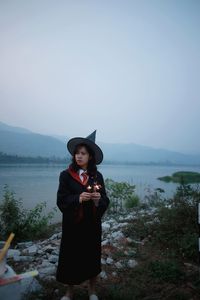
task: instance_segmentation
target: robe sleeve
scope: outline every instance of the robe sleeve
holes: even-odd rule
[[[96,207],[97,211],[97,214],[101,217],[103,216],[108,207],[110,202],[109,198],[108,198],[106,193],[104,181],[103,177],[101,173],[99,173],[99,182],[101,186],[100,195],[101,193],[101,198],[100,198],[98,206]]]
[[[61,212],[62,212],[80,207],[79,196],[81,195],[77,194],[72,194],[69,189],[68,186],[68,173],[67,175],[64,171],[60,173],[59,180],[59,185],[57,193],[57,205],[59,208]]]

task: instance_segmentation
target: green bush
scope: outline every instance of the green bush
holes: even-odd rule
[[[154,192],[152,196],[148,196],[149,200],[150,206],[154,206],[155,210],[151,215],[142,216],[138,222],[140,224],[135,224],[141,233],[151,236],[151,242],[163,249],[167,249],[168,254],[172,257],[184,258],[194,262],[198,262],[198,218],[197,220],[198,213],[198,204],[200,201],[200,191],[198,186],[191,186],[183,183],[178,186],[174,195],[170,199],[165,199],[160,193]]]
[[[125,182],[115,182],[114,180],[110,179],[106,179],[105,182],[106,188],[110,202],[109,208],[108,211],[109,212],[115,213],[124,211],[125,209],[129,209],[139,205],[139,198],[135,193],[135,185],[130,185],[129,183]]]
[[[127,199],[125,199],[125,203],[124,203],[126,208],[129,209],[139,205],[140,200],[138,196],[139,195],[131,195],[127,196]]]
[[[53,218],[54,212],[52,211],[45,215],[43,213],[46,206],[46,202],[38,203],[33,209],[29,210],[24,209],[22,203],[22,199],[16,199],[13,192],[9,190],[8,185],[4,185],[4,192],[3,199],[0,203],[0,239],[3,240],[7,239],[10,233],[14,231],[15,235],[14,242],[25,241],[25,240],[36,239],[43,237],[45,237],[49,230],[49,221]]]

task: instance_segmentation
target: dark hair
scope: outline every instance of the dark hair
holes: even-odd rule
[[[83,143],[76,145],[76,146],[73,153],[72,162],[70,165],[70,166],[74,171],[78,171],[80,168],[76,162],[75,157],[75,155],[81,147],[85,147],[91,158],[88,162],[87,173],[91,176],[92,176],[96,175],[97,169],[96,163],[95,154],[91,147],[84,143]]]

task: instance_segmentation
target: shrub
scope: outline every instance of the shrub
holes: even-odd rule
[[[115,182],[114,180],[110,179],[106,179],[105,182],[106,188],[110,202],[108,212],[112,212],[116,213],[120,211],[124,211],[126,209],[132,208],[138,205],[139,203],[139,198],[135,193],[135,185],[130,185],[129,183],[125,182]]]
[[[33,209],[29,210],[24,209],[22,203],[22,199],[16,199],[13,192],[9,190],[8,185],[4,185],[4,192],[3,199],[0,204],[0,239],[3,240],[7,239],[7,238],[11,232],[15,232],[15,237],[14,241],[16,242],[40,238],[46,236],[49,226],[49,222],[53,217],[54,213],[53,210],[46,215],[45,216],[43,212],[46,206],[46,202],[38,203]]]
[[[156,244],[163,249],[168,249],[168,254],[173,257],[184,258],[197,263],[198,257],[198,231],[197,208],[200,201],[200,192],[198,186],[194,187],[183,183],[178,186],[174,195],[168,199],[161,197],[160,193],[154,193],[152,197],[149,197],[151,207],[153,204],[156,208],[153,214],[147,217],[140,218],[140,231],[152,236],[151,237],[151,241],[156,245]],[[149,219],[151,217],[151,222]]]
[[[131,195],[127,196],[127,199],[125,199],[125,207],[129,209],[130,208],[134,208],[132,207],[138,206],[140,201],[138,195]]]

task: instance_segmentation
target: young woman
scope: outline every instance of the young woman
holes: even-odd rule
[[[89,289],[88,291],[90,300],[98,300],[95,289],[95,284],[97,279],[97,275],[102,271],[101,266],[101,236],[102,232],[101,223],[101,219],[108,207],[109,203],[109,199],[106,194],[103,176],[97,169],[96,165],[101,163],[103,159],[103,152],[95,142],[96,130],[92,134],[85,138],[74,138],[69,140],[67,147],[72,156],[72,162],[67,169],[60,173],[59,184],[57,195],[57,204],[63,215],[62,224],[62,236],[61,240],[59,258],[56,276],[57,281],[68,285],[68,290],[61,300],[71,300],[73,297],[73,286],[78,285],[89,279]]]

